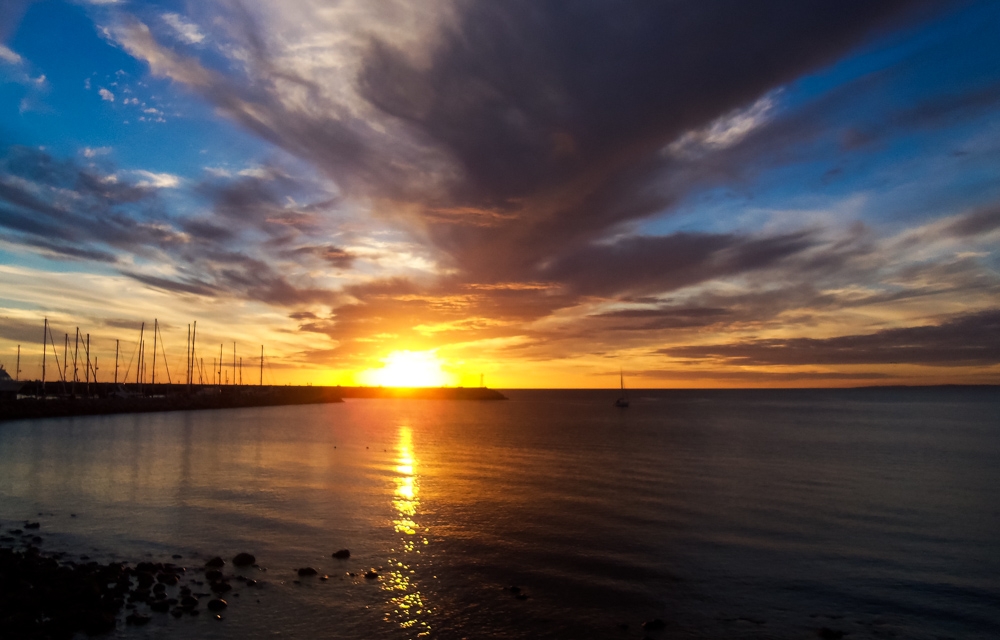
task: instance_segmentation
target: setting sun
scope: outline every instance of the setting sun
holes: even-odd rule
[[[384,365],[381,369],[371,369],[362,373],[361,379],[364,384],[391,387],[440,387],[451,383],[451,375],[442,370],[442,362],[433,351],[413,352],[408,350],[391,352],[383,361]]]

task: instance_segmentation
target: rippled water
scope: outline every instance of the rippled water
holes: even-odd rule
[[[354,400],[343,404],[59,419],[0,424],[0,529],[10,529],[28,518],[42,522],[43,547],[102,560],[171,560],[194,567],[209,557],[251,551],[266,570],[254,574],[263,587],[238,589],[224,620],[160,616],[141,630],[119,626],[118,637],[455,638],[627,638],[631,637],[810,638],[823,627],[857,638],[995,638],[1000,632],[1000,401],[995,389],[635,392],[629,410],[612,409],[613,393],[586,391],[511,391],[509,402]],[[332,579],[297,578],[295,568],[312,565]],[[642,623],[658,617],[668,624],[663,631],[644,633]],[[348,561],[333,560],[330,553],[346,546],[353,554]],[[379,580],[365,580],[358,572],[380,567]],[[519,585],[526,600],[504,588]]]

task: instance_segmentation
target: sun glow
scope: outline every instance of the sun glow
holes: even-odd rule
[[[360,377],[364,384],[391,387],[438,387],[447,385],[452,383],[452,376],[442,369],[443,361],[439,359],[434,351],[413,352],[407,351],[394,351],[383,359],[384,366],[379,369],[371,369],[362,373]]]

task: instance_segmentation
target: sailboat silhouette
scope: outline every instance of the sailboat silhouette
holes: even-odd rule
[[[620,379],[621,389],[622,395],[615,401],[613,406],[621,408],[629,408],[629,400],[624,385],[623,373],[620,369]]]

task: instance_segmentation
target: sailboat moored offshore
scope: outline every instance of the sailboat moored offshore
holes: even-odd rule
[[[613,406],[621,408],[629,408],[629,400],[624,385],[623,374],[620,369],[620,377],[621,391],[622,395],[615,401]]]

